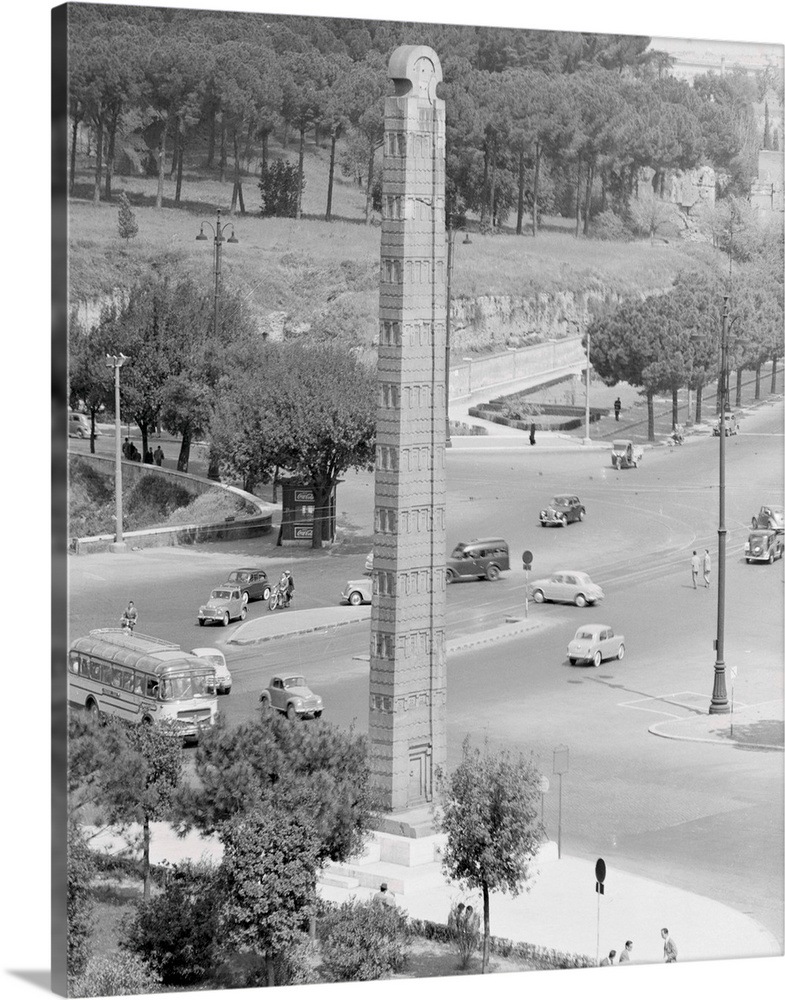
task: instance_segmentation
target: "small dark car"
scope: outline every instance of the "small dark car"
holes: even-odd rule
[[[539,519],[541,526],[557,526],[564,527],[568,522],[581,521],[585,518],[585,508],[576,495],[556,495],[550,502],[539,514]]]
[[[785,547],[785,537],[782,532],[770,528],[760,529],[751,532],[745,546],[745,558],[747,563],[755,561],[772,563],[778,558],[782,558]]]
[[[257,567],[245,567],[233,571],[227,578],[227,582],[242,589],[244,604],[250,600],[268,600],[271,589],[266,572],[262,569]]]

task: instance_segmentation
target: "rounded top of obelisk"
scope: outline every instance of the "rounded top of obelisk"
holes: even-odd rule
[[[405,45],[397,48],[391,55],[388,67],[388,77],[394,81],[396,96],[408,96],[413,90],[416,95],[428,99],[432,104],[436,95],[436,85],[442,81],[443,77],[440,61],[435,51],[428,46],[414,45]]]

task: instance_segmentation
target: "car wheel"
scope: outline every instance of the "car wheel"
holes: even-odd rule
[[[581,509],[578,514],[578,519],[579,521],[583,521],[585,516],[585,510]]]
[[[455,571],[450,568],[447,568],[445,577],[447,584],[453,583],[456,577]]]
[[[315,719],[317,719],[321,717],[322,713],[322,711],[317,711],[313,713],[314,720]]]
[[[230,622],[230,616],[228,611],[226,611],[223,616],[222,623],[224,627],[228,626]]]
[[[240,620],[242,621],[246,619],[247,615],[247,606],[243,604],[240,615]]]
[[[581,593],[577,593],[574,599],[575,606],[582,608],[586,606],[587,602],[586,597]]]
[[[617,660],[623,660],[625,653],[625,649],[624,644],[620,644],[617,654]]]
[[[200,618],[199,620],[198,618],[198,622],[200,626],[204,626],[205,624],[205,620]]]
[[[751,525],[753,530],[757,530],[758,526],[758,521],[756,517],[753,517],[752,520]]]
[[[271,590],[269,586],[265,586],[265,587],[262,593],[262,599],[265,601],[269,600]]]
[[[746,563],[749,564],[751,563],[751,560],[748,556],[746,559]]]
[[[574,666],[577,662],[577,659],[573,657],[569,657],[569,663]]]
[[[271,705],[269,697],[265,694],[260,695],[260,711],[263,716],[269,715],[271,711]]]
[[[358,591],[354,591],[350,593],[348,600],[350,605],[355,606],[359,606],[362,602],[362,596]]]
[[[290,721],[294,721],[297,717],[297,712],[295,707],[293,703],[290,703],[287,707],[286,712],[286,716]]]
[[[774,554],[770,552],[768,560],[769,564],[773,564],[774,560]]]
[[[248,603],[249,599],[249,595],[247,591],[243,591],[242,596],[242,602],[244,605]]]
[[[545,599],[544,592],[540,589],[534,590],[533,597],[534,601],[539,604],[544,603]]]
[[[486,575],[487,580],[493,582],[498,580],[500,576],[500,571],[498,567],[494,565],[492,565],[487,568]]]
[[[601,650],[597,650],[592,659],[592,661],[595,667],[599,667],[602,662],[602,655],[600,651]]]

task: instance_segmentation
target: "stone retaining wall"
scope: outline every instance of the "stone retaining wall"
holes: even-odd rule
[[[546,380],[555,372],[585,366],[586,356],[579,337],[568,337],[485,357],[481,356],[450,367],[449,398],[453,401],[467,397],[481,390],[528,378]]]

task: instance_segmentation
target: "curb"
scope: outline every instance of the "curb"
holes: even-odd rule
[[[236,638],[239,627],[232,636],[227,640],[227,644],[240,645],[257,645],[271,640],[323,631],[345,625],[354,624],[366,620],[367,615],[354,618],[321,623],[313,625],[303,625],[291,630],[273,633],[255,637],[243,638]]]

